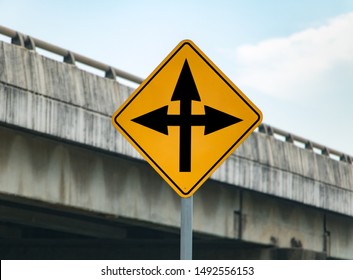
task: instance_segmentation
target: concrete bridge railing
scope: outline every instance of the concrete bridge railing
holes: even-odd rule
[[[143,79],[132,74],[126,72],[117,68],[97,61],[74,52],[54,45],[36,38],[24,34],[0,25],[0,34],[7,36],[11,38],[11,43],[17,45],[21,46],[29,50],[36,51],[36,47],[63,57],[63,62],[77,66],[76,62],[78,62],[104,72],[106,77],[115,80],[119,77],[134,83],[138,84],[142,83]],[[257,131],[274,137],[279,140],[292,143],[301,148],[307,149],[329,157],[333,159],[343,161],[352,164],[353,162],[353,158],[345,153],[332,149],[304,138],[266,124],[262,124],[257,130]]]
[[[36,51],[36,48],[39,48],[63,57],[63,62],[74,65],[78,62],[83,64],[105,72],[105,77],[110,78],[115,80],[118,77],[137,83],[142,83],[143,79],[132,74],[126,72],[115,67],[105,64],[71,51],[62,48],[41,40],[21,33],[16,31],[0,25],[0,34],[7,36],[11,38],[11,43],[17,45],[21,46],[29,50]]]

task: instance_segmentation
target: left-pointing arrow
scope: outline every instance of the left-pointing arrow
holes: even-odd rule
[[[167,114],[168,110],[168,106],[165,106],[160,108],[133,119],[132,120],[132,121],[156,131],[166,135],[168,135],[168,116]]]

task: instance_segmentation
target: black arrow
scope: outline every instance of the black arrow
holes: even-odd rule
[[[205,126],[204,135],[207,135],[231,125],[239,122],[243,120],[213,108],[205,105],[205,115],[191,115],[191,126]],[[168,126],[180,126],[182,123],[180,115],[168,115],[168,106],[165,106],[145,114],[132,120],[132,121],[156,131],[166,135],[168,135]]]
[[[173,101],[180,101],[180,115],[168,115],[168,105],[155,110],[133,119],[132,121],[161,133],[168,135],[168,126],[180,126],[180,147],[179,172],[191,172],[191,134],[192,126],[205,126],[204,135],[209,134],[239,122],[243,120],[208,106],[205,106],[205,115],[192,115],[192,100],[197,101],[201,101],[200,97],[189,66],[187,60],[185,61],[171,99]]]
[[[197,88],[195,83],[187,60],[185,61],[178,80],[172,96],[171,101],[180,101],[180,116],[181,120],[180,127],[180,149],[179,172],[191,172],[191,131],[192,125],[190,119],[192,115],[192,100],[201,101]]]

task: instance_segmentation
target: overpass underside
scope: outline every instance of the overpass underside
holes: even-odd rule
[[[7,259],[179,259],[179,230],[175,228],[165,228],[147,223],[136,223],[136,221],[120,218],[104,217],[90,213],[76,213],[55,209],[51,206],[28,204],[28,201],[21,203],[7,200],[1,200],[1,221],[0,226],[0,259]],[[270,250],[272,247],[216,237],[194,234],[193,259],[264,259],[272,258],[274,253]]]
[[[98,150],[61,142],[23,131],[19,132],[7,127],[0,127],[0,150],[1,160],[0,183],[1,187],[0,204],[0,258],[7,259],[179,259],[179,249],[180,199],[145,162],[121,157]],[[343,246],[348,246],[350,237],[346,236],[348,243],[344,244],[342,240],[336,240],[336,235],[341,238],[347,227],[353,227],[352,221],[347,217],[334,215],[324,211],[226,184],[210,180],[194,195],[194,259],[318,259],[333,258],[330,249],[338,246],[333,242],[341,242]]]

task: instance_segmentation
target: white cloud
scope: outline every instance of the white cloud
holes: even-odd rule
[[[237,75],[235,79],[243,86],[249,87],[269,95],[291,99],[309,95],[314,96],[321,93],[327,89],[335,88],[335,82],[342,89],[342,82],[348,84],[352,90],[352,77],[346,74],[347,78],[342,80],[340,73],[342,69],[353,69],[353,13],[349,13],[333,18],[324,25],[317,28],[311,28],[293,34],[287,37],[269,39],[254,45],[243,45],[236,49],[235,54]]]

